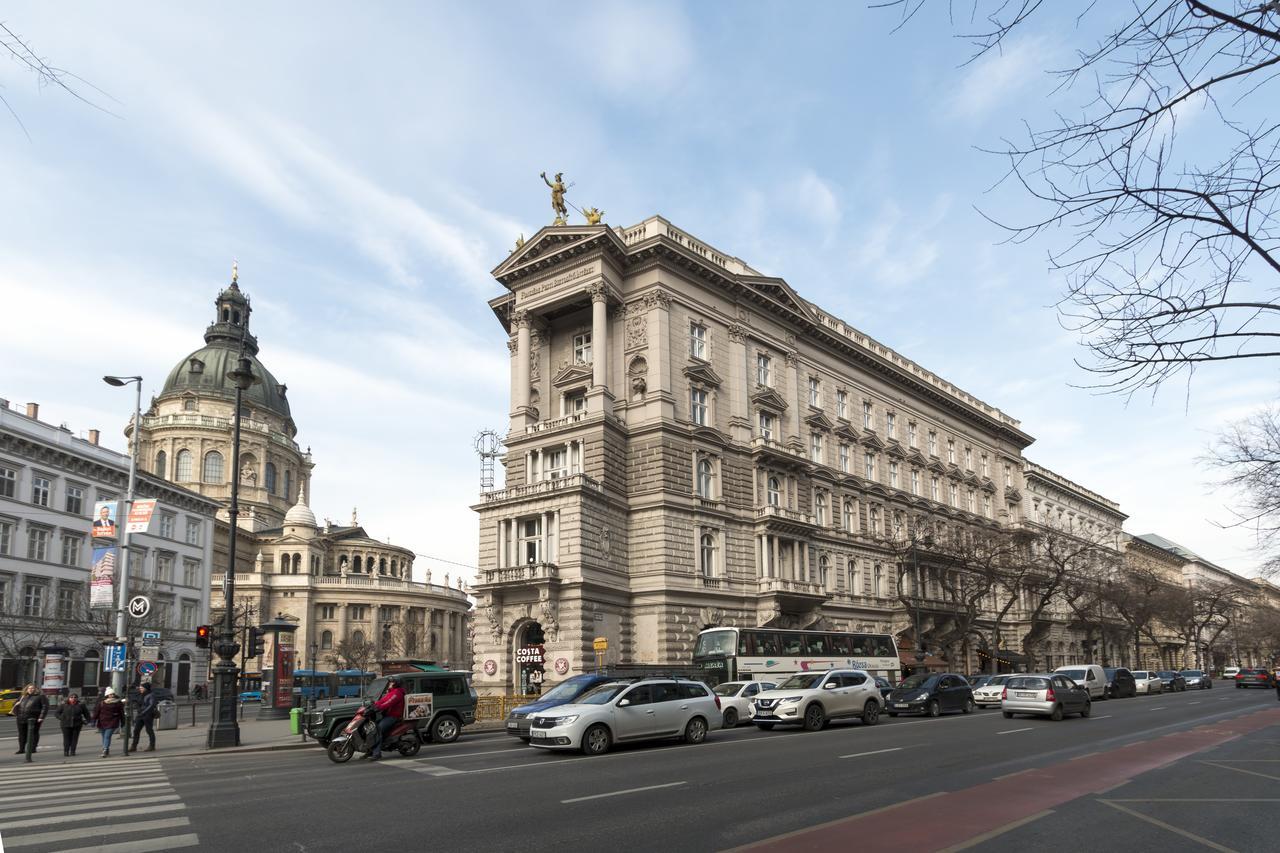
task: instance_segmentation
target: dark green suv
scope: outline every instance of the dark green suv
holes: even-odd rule
[[[447,672],[419,672],[397,673],[407,694],[432,694],[432,714],[419,720],[418,726],[425,739],[438,743],[449,743],[456,740],[464,726],[475,722],[477,695],[469,682],[471,674],[468,670]],[[364,691],[361,700],[337,702],[306,713],[306,733],[323,746],[327,746],[331,738],[345,727],[365,698],[377,699],[386,691],[387,677],[373,680]]]

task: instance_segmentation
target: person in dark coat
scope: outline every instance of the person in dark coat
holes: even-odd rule
[[[140,700],[137,712],[133,725],[131,750],[137,751],[141,733],[145,727],[149,741],[149,745],[145,751],[155,751],[156,740],[153,726],[155,717],[157,713],[157,701],[149,683],[143,683],[140,688]]]
[[[15,754],[27,753],[27,762],[32,761],[30,753],[37,751],[40,726],[43,722],[48,711],[48,699],[32,684],[28,684],[24,689],[23,695],[10,712],[16,718],[18,735],[18,749]],[[29,734],[28,725],[34,723]],[[27,742],[30,733],[30,743]]]
[[[58,708],[57,715],[59,719],[63,738],[64,756],[74,756],[81,729],[90,719],[90,713],[86,705],[79,700],[78,694],[71,693],[66,702]]]
[[[103,699],[98,702],[92,714],[92,720],[101,733],[103,748],[101,758],[108,757],[112,738],[122,725],[124,717],[124,703],[116,694],[113,688],[107,686]]]

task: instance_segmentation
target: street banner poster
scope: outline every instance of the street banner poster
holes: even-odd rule
[[[279,708],[291,708],[293,703],[293,685],[294,653],[292,636],[282,632],[277,635],[275,646],[275,667],[273,687],[274,707]]]
[[[95,547],[92,555],[90,589],[90,607],[97,609],[113,607],[113,597],[114,579],[119,550],[116,545]]]
[[[92,537],[100,539],[117,539],[117,516],[118,504],[114,501],[99,501],[94,503],[94,513],[92,525]]]
[[[131,534],[138,533],[147,533],[158,501],[152,499],[134,501],[129,511],[126,524],[126,531]]]
[[[405,719],[413,720],[422,719],[430,719],[433,712],[433,693],[405,694]]]
[[[65,686],[65,676],[64,667],[65,655],[61,652],[48,651],[45,656],[43,670],[42,691],[46,693],[60,693]]]

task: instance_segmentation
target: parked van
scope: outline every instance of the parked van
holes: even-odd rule
[[[1100,665],[1090,664],[1077,664],[1057,668],[1055,672],[1060,673],[1073,680],[1078,685],[1087,690],[1091,699],[1108,699],[1107,691],[1108,679],[1104,670]]]

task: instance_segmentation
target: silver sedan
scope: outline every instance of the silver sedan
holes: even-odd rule
[[[1137,694],[1156,694],[1163,693],[1163,681],[1156,672],[1137,670],[1132,673],[1135,680]]]

